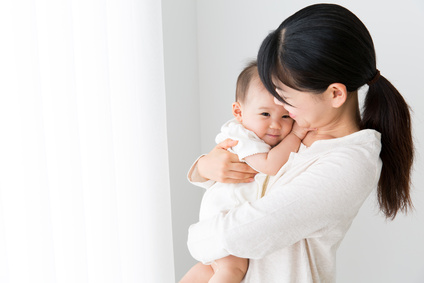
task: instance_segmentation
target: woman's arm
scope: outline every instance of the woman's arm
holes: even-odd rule
[[[245,183],[252,182],[254,177],[258,173],[245,163],[241,162],[236,154],[230,153],[227,149],[236,145],[237,141],[227,139],[216,146],[206,155],[198,159],[197,163],[193,165],[188,174],[189,180],[193,182],[204,182],[208,180],[211,180],[224,183]]]
[[[200,222],[191,226],[189,230],[188,247],[193,257],[203,262],[209,262],[218,258],[231,254],[239,257],[257,259],[304,239],[319,234],[322,229],[336,224],[342,221],[351,221],[368,195],[376,186],[379,175],[379,161],[377,153],[370,162],[370,156],[357,156],[353,159],[351,155],[360,155],[360,151],[347,156],[343,153],[330,157],[326,156],[311,165],[304,171],[283,187],[274,188],[264,197],[252,203],[247,203],[226,213],[221,213],[215,217]]]

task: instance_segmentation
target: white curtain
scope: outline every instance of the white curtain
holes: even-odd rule
[[[102,283],[113,282],[174,282],[167,147],[162,35],[161,1],[151,0],[13,0],[0,2],[0,283],[26,282],[31,283],[67,282],[71,283],[96,282]]]

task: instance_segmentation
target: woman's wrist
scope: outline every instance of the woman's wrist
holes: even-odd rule
[[[204,159],[205,155],[201,155],[197,161],[195,169],[196,173],[198,177],[199,178],[200,178],[205,181],[209,180],[209,179],[205,177],[201,170],[199,170],[199,166],[200,164],[200,168],[204,168],[202,166]]]
[[[199,173],[198,168],[198,164],[199,160],[203,158],[206,155],[201,155],[193,164],[190,169],[187,175],[189,181],[194,182],[205,182],[209,180],[210,179],[205,178]]]

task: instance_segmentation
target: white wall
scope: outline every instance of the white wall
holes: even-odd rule
[[[202,192],[197,188],[188,184],[185,177],[189,166],[199,154],[208,152],[214,145],[214,138],[222,123],[231,117],[231,104],[234,99],[236,78],[247,61],[255,58],[260,44],[270,30],[275,29],[284,19],[303,7],[316,2],[312,1],[267,0],[263,1],[226,0],[204,1],[186,0],[182,1],[162,0],[165,53],[165,77],[166,81],[170,171],[172,198],[174,249],[177,281],[195,262],[189,254],[186,247],[187,227],[196,221]],[[424,282],[424,265],[422,258],[424,254],[424,176],[419,172],[424,172],[422,155],[424,134],[424,87],[422,83],[424,60],[423,50],[424,40],[424,3],[420,0],[388,1],[381,0],[375,1],[364,0],[352,1],[335,1],[352,10],[367,26],[373,37],[377,53],[377,65],[383,75],[395,84],[412,108],[414,132],[417,153],[413,177],[414,187],[412,196],[417,211],[406,217],[399,215],[394,222],[386,221],[378,212],[375,198],[371,197],[364,205],[339,249],[338,258],[338,282]]]
[[[167,119],[171,193],[173,230],[173,237],[175,270],[176,280],[179,280],[182,276],[195,262],[188,252],[186,243],[188,226],[198,220],[198,212],[202,191],[190,185],[186,179],[186,173],[193,162],[200,153],[200,117],[198,83],[197,62],[197,39],[196,0],[183,0],[179,1],[167,0],[162,0],[164,51]],[[152,117],[153,122],[156,117]]]

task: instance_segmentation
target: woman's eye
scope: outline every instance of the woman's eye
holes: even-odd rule
[[[261,113],[262,116],[266,116],[266,117],[270,116],[270,114],[266,112]]]

